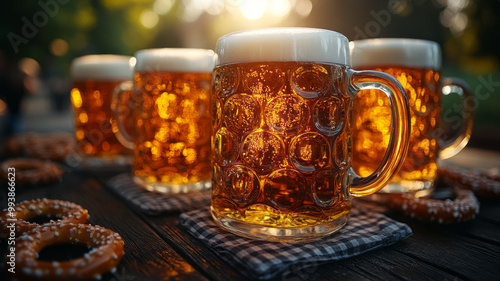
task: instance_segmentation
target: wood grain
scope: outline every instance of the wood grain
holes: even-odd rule
[[[393,245],[368,252],[361,255],[340,261],[327,263],[317,263],[311,262],[293,266],[278,276],[272,281],[336,280],[497,280],[500,275],[500,199],[481,200],[480,213],[475,220],[465,223],[446,225],[423,223],[387,209],[383,206],[357,201],[355,207],[362,206],[383,213],[396,220],[407,224],[413,229],[413,235],[408,238]],[[232,268],[211,250],[176,224],[179,213],[171,213],[154,216],[144,215],[108,189],[104,183],[117,173],[108,171],[84,172],[71,171],[67,169],[60,183],[31,187],[17,187],[16,196],[17,201],[39,198],[51,198],[72,201],[87,208],[91,216],[89,223],[100,225],[120,233],[125,241],[125,255],[115,273],[104,276],[103,280],[197,280],[246,281],[251,280],[240,274],[239,268]],[[460,154],[454,161],[460,163],[481,163],[475,150]],[[483,152],[478,154],[486,163],[500,163],[500,156]],[[0,208],[6,208],[6,188],[0,194]],[[0,244],[0,254],[5,257],[7,244],[3,240]],[[6,268],[3,261],[2,268]]]
[[[16,194],[17,201],[39,198],[48,198],[72,201],[82,206],[88,210],[90,215],[89,224],[98,225],[108,228],[120,234],[125,242],[125,253],[119,265],[115,274],[107,274],[102,280],[207,280],[189,264],[142,220],[96,180],[75,172],[64,174],[63,180],[56,184],[37,187],[18,187]],[[2,255],[5,255],[5,242],[2,242]],[[5,208],[5,200],[2,200],[2,209]]]

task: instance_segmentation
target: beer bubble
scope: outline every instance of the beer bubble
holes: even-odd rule
[[[304,102],[300,98],[292,96],[282,96],[274,99],[268,103],[265,109],[265,120],[269,127],[274,131],[280,133],[296,133],[307,123],[308,117],[308,111]]]
[[[265,181],[264,188],[265,198],[268,198],[273,205],[280,209],[292,210],[294,208],[302,204],[308,192],[306,191],[307,185],[306,180],[297,171],[289,169],[281,169],[275,171],[268,176]]]
[[[334,96],[326,97],[318,101],[314,109],[313,118],[316,127],[322,132],[329,136],[337,135],[342,129],[346,118],[345,117],[346,114],[344,106],[344,102],[339,98]]]
[[[333,205],[340,199],[339,197],[341,194],[340,190],[341,186],[341,180],[339,174],[333,170],[327,170],[323,171],[317,175],[312,186],[312,193],[314,202],[319,205],[324,207],[328,207]]]
[[[240,165],[236,165],[229,168],[226,174],[226,181],[227,191],[230,195],[231,200],[235,203],[240,206],[245,206],[254,202],[258,198],[260,191],[260,187],[259,180],[255,173],[251,169]]]
[[[248,135],[244,140],[242,144],[242,156],[244,161],[252,167],[263,170],[268,170],[280,165],[284,157],[284,145],[281,139],[277,136],[268,132],[261,131],[257,132],[254,132]]]
[[[295,70],[291,77],[291,81],[294,92],[299,95],[306,99],[317,98],[326,92],[329,86],[330,81],[327,70],[323,67],[318,65],[305,65],[307,66],[302,66]]]
[[[341,134],[335,141],[334,145],[335,149],[334,153],[335,157],[335,162],[338,168],[342,170],[348,167],[350,163],[351,159],[350,158],[350,152],[352,148],[351,145],[351,138],[345,134]]]
[[[237,68],[225,67],[221,67],[216,69],[214,73],[214,87],[215,95],[229,96],[229,95],[233,94],[236,89],[239,82]]]
[[[222,108],[220,99],[217,97],[213,97],[212,102],[212,126],[215,128],[219,127],[221,123],[222,117]]]
[[[229,132],[225,127],[221,127],[216,133],[214,139],[214,154],[216,162],[224,166],[227,165],[236,159],[238,150],[235,141],[236,139],[231,132]]]
[[[305,133],[294,138],[291,143],[290,148],[290,160],[297,169],[303,172],[310,173],[318,170],[324,167],[328,163],[330,152],[328,141],[324,137],[317,133]]]
[[[285,73],[278,67],[271,65],[267,65],[265,64],[256,66],[249,70],[245,77],[246,88],[250,90],[253,95],[258,95],[266,97],[274,96],[279,90],[283,87],[285,79]]]
[[[224,183],[224,179],[221,167],[218,164],[214,163],[212,171],[212,187],[211,185],[212,196],[217,196],[220,192]]]
[[[259,125],[260,121],[260,107],[258,104],[251,96],[242,94],[238,94],[230,97],[224,106],[225,121],[224,121],[228,129],[235,133],[245,133],[253,130]]]

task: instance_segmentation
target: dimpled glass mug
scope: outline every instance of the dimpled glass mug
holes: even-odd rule
[[[75,118],[75,133],[79,153],[83,158],[83,165],[87,167],[103,167],[113,165],[130,164],[131,151],[122,145],[115,135],[117,125],[110,108],[113,90],[121,83],[132,79],[133,73],[130,61],[133,57],[114,55],[89,55],[77,58],[72,61],[71,72],[73,87],[71,91],[71,100]]]
[[[431,192],[436,178],[438,158],[448,158],[459,152],[468,142],[472,128],[473,106],[469,105],[472,97],[467,85],[458,79],[454,78],[446,78],[442,83],[441,72],[441,55],[439,45],[431,41],[412,39],[370,39],[351,42],[351,65],[357,69],[370,69],[385,72],[394,76],[401,83],[405,90],[409,101],[411,118],[411,126],[410,145],[407,156],[401,168],[388,185],[377,194],[390,193],[415,193],[418,197]],[[389,140],[390,109],[388,100],[383,92],[375,90],[362,91],[354,100],[353,119],[353,166],[358,174],[365,175],[372,173],[377,167],[378,163],[384,156]],[[458,93],[462,99],[462,121],[450,125],[461,128],[455,137],[445,141],[441,140],[443,130],[442,125],[442,109],[441,101],[443,92],[447,94],[452,91]]]
[[[133,88],[132,101],[132,113],[135,119],[135,123],[131,132],[119,121],[119,128],[126,145],[134,148],[133,167],[134,181],[142,186],[147,190],[165,193],[183,193],[210,188],[211,169],[210,148],[210,133],[211,125],[209,109],[210,105],[210,98],[209,94],[215,60],[213,51],[203,49],[161,48],[141,50],[135,54],[136,60],[133,85],[129,83],[122,84],[119,91],[115,92],[115,100],[122,100],[121,94]]]
[[[347,37],[333,31],[309,28],[267,28],[235,32],[219,38],[217,45],[218,62],[214,70],[211,108],[213,125],[212,135],[213,163],[211,212],[215,222],[223,228],[241,236],[270,241],[301,241],[317,239],[332,233],[344,226],[348,219],[353,197],[368,195],[381,189],[401,163],[407,149],[409,116],[407,100],[400,84],[390,75],[373,71],[354,71],[349,66],[349,50]],[[392,102],[392,117],[391,146],[380,166],[373,174],[363,178],[355,174],[351,167],[351,133],[349,117],[353,98],[359,89],[383,88]]]

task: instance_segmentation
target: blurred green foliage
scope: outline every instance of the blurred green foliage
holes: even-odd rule
[[[132,55],[139,49],[157,47],[193,47],[214,48],[217,37],[238,29],[266,26],[264,22],[253,21],[227,13],[216,15],[203,14],[197,20],[190,22],[182,19],[188,5],[199,5],[210,2],[198,0],[166,0],[174,4],[166,13],[159,15],[157,24],[149,28],[140,22],[145,10],[151,10],[157,0],[44,0],[6,2],[0,12],[0,59],[18,60],[23,57],[33,58],[40,64],[42,71],[63,77],[69,77],[69,65],[74,57],[95,53],[108,53]],[[399,0],[377,1],[351,0],[311,0],[314,5],[310,16],[302,18],[289,16],[282,21],[273,23],[274,26],[306,26],[337,30],[353,40],[362,31],[370,37],[395,37],[418,38],[436,41],[441,44],[443,51],[443,75],[458,77],[468,82],[474,93],[485,79],[492,81],[487,98],[478,99],[475,120],[475,132],[483,131],[486,139],[495,133],[500,135],[500,87],[494,83],[500,83],[500,38],[497,34],[500,29],[500,0]],[[466,17],[466,27],[460,32],[453,32],[453,28],[443,23],[447,9]],[[60,56],[54,55],[50,48],[51,43],[58,38],[68,43],[67,52]],[[385,13],[391,16],[385,23],[375,18]],[[236,5],[240,0],[224,0],[225,5]],[[454,104],[453,100],[445,99],[445,107]],[[465,3],[463,11],[456,7]],[[36,31],[30,30],[30,23]]]
[[[154,0],[59,0],[39,0],[37,1],[12,1],[8,6],[0,10],[0,17],[6,22],[0,25],[0,50],[2,55],[12,58],[30,57],[38,61],[44,70],[46,65],[55,68],[59,75],[66,76],[72,59],[78,56],[93,53],[106,53],[132,55],[136,50],[152,46],[159,28],[148,29],[140,24],[140,13],[153,5]],[[59,38],[65,40],[68,44],[68,51],[62,57],[55,57],[50,51],[50,45],[53,40]],[[156,41],[155,45],[175,45],[177,41],[176,34],[171,33],[169,37]],[[163,17],[159,26],[172,24],[172,17],[168,14]]]

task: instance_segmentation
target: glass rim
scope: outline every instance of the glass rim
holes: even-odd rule
[[[103,81],[114,80],[130,80],[133,76],[133,57],[131,56],[111,54],[92,54],[78,57],[72,60],[71,65],[71,78],[73,81],[96,80]]]
[[[135,63],[134,72],[142,73],[149,72],[160,72],[164,71],[173,72],[212,72],[215,64],[215,55],[214,51],[210,49],[192,48],[153,48],[140,50],[135,53],[136,62]]]
[[[355,68],[362,67],[393,66],[415,67],[426,68],[430,68],[437,70],[441,70],[441,51],[440,46],[437,42],[429,40],[408,38],[375,38],[371,39],[356,40],[349,43],[351,60],[351,66]]]
[[[219,38],[216,45],[217,65],[234,63],[251,62],[290,61],[309,61],[341,64],[349,66],[349,42],[346,36],[338,32],[325,29],[306,27],[272,27],[270,28],[262,28],[241,30],[226,34]]]

